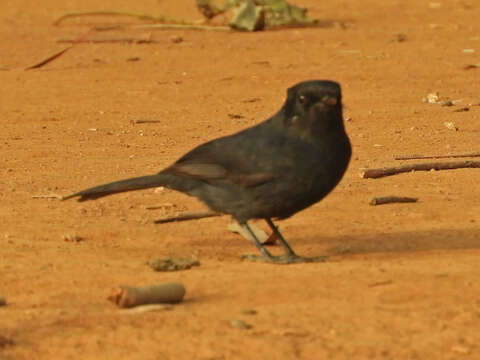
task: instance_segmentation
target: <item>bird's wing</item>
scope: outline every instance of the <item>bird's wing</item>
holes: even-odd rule
[[[229,171],[220,164],[211,163],[181,162],[180,163],[176,163],[163,171],[164,172],[195,179],[210,183],[230,183],[246,187],[251,187],[258,186],[273,180],[274,176],[270,174],[258,172],[254,173],[242,173],[238,171]]]
[[[213,142],[204,144],[194,149],[185,155],[172,165],[163,171],[164,172],[195,179],[214,184],[225,183],[229,183],[239,185],[245,187],[252,187],[264,184],[273,180],[276,177],[259,164],[257,164],[255,160],[244,158],[241,151],[232,144],[227,142],[222,144],[215,141]]]
[[[169,167],[168,169],[170,173],[175,173],[175,174],[192,178],[195,178],[207,180],[221,179],[227,177],[227,170],[219,164],[212,163],[198,162],[178,162]]]

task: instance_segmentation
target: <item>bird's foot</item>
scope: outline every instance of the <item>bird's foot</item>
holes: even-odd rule
[[[262,262],[278,264],[286,264],[307,263],[320,262],[324,262],[328,260],[328,256],[310,257],[305,257],[299,256],[295,254],[286,254],[288,255],[277,256],[273,256],[269,257],[261,255],[246,255],[242,256],[242,259],[255,262]]]

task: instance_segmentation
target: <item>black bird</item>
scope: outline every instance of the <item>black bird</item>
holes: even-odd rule
[[[351,156],[351,146],[344,128],[340,84],[325,80],[313,80],[299,83],[288,89],[286,101],[278,113],[260,124],[228,136],[222,137],[200,145],[157,174],[127,179],[90,188],[67,196],[62,199],[80,197],[78,201],[91,200],[116,193],[162,186],[197,197],[211,209],[217,212],[230,215],[251,234],[262,255],[248,257],[252,259],[278,263],[292,263],[316,260],[297,256],[270,219],[285,219],[319,201],[335,188],[345,173]],[[264,218],[285,249],[285,256],[274,256],[256,239],[247,222],[247,220]]]

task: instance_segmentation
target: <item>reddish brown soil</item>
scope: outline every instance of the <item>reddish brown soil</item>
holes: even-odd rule
[[[480,101],[480,69],[465,70],[464,65],[480,63],[480,5],[472,1],[357,0],[329,1],[303,0],[312,15],[333,25],[319,29],[291,29],[250,34],[173,30],[152,32],[156,44],[81,44],[39,70],[22,70],[66,46],[55,42],[58,38],[83,34],[92,24],[133,23],[127,19],[89,18],[68,20],[61,28],[52,26],[53,20],[67,11],[106,9],[126,10],[196,19],[193,0],[162,1],[47,1],[3,0],[0,6],[0,65],[1,85],[0,292],[9,303],[0,309],[0,359],[478,359],[480,355],[480,171],[476,169],[412,173],[374,180],[360,179],[359,168],[399,164],[392,159],[395,154],[480,151],[480,106],[471,106],[468,112],[453,111]],[[31,198],[34,194],[67,193],[107,181],[155,172],[201,142],[256,124],[274,113],[282,104],[286,88],[298,81],[323,77],[339,81],[343,87],[347,129],[355,151],[349,170],[338,188],[326,200],[278,224],[297,252],[307,256],[330,255],[329,262],[283,266],[243,262],[240,255],[257,251],[250,243],[227,231],[228,217],[158,226],[151,221],[166,214],[203,208],[196,200],[175,192],[146,191],[123,194],[88,203]],[[105,299],[116,285],[147,285],[181,280],[187,288],[186,301],[170,310],[131,315],[121,312]],[[201,266],[184,272],[154,273],[145,262],[161,256],[189,256],[201,260]],[[419,196],[417,204],[367,205],[372,195]],[[462,102],[452,108],[423,103],[422,98],[434,91]],[[242,320],[251,325],[250,329],[232,327],[231,320]],[[151,30],[116,32],[126,36],[143,36]],[[81,242],[64,241],[64,235],[83,237]],[[165,204],[164,211],[146,210],[147,206]],[[159,120],[152,124],[132,124],[137,119]],[[443,123],[454,122],[459,131],[449,130]],[[180,35],[184,42],[171,41]]]

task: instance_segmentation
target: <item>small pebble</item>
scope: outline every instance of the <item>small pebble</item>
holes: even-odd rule
[[[0,335],[0,350],[8,346],[16,345],[15,344],[15,342],[11,339],[2,335]]]
[[[421,101],[434,104],[438,102],[439,100],[439,94],[437,93],[430,93]]]
[[[407,36],[405,34],[401,33],[394,35],[393,41],[399,42],[403,42],[407,40]]]
[[[159,187],[158,187],[154,189],[154,193],[158,193],[156,194],[164,192],[165,188],[166,187],[161,186]]]
[[[448,129],[458,131],[458,129],[454,123],[452,122],[445,122],[444,124]]]
[[[470,353],[470,349],[462,345],[455,345],[451,347],[451,351],[460,354],[465,355]]]
[[[469,65],[466,65],[462,68],[466,70],[467,70],[480,68],[480,64],[467,64]]]
[[[447,100],[443,100],[438,102],[441,106],[453,106],[454,104],[452,100],[448,99]]]
[[[169,257],[165,258],[160,258],[153,261],[148,264],[155,271],[177,271],[189,269],[194,266],[200,266],[200,261],[188,258],[176,257]]]
[[[246,329],[251,329],[252,327],[253,326],[249,324],[242,320],[232,320],[230,323],[230,324],[233,328]]]
[[[230,114],[226,114],[232,119],[241,119],[246,117],[240,114],[236,114],[228,113]]]
[[[64,234],[63,236],[62,234],[62,239],[67,242],[76,242],[74,243],[80,242],[84,240],[84,238],[74,234]]]
[[[180,43],[184,41],[183,37],[179,36],[171,36],[170,39],[171,42],[174,43]]]

